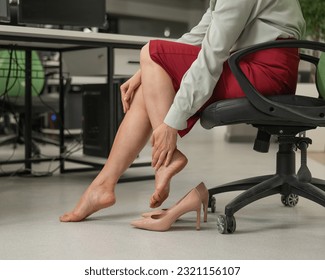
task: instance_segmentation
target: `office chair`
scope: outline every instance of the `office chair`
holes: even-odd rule
[[[325,180],[313,178],[307,164],[307,149],[312,140],[304,136],[305,131],[325,126],[325,44],[323,43],[301,40],[283,40],[274,42],[259,44],[236,52],[229,59],[229,64],[232,71],[246,96],[242,98],[225,100],[214,103],[207,107],[202,113],[200,121],[202,126],[207,129],[219,126],[244,123],[252,125],[257,128],[257,135],[255,141],[254,148],[257,152],[268,153],[271,136],[277,138],[278,146],[276,161],[276,174],[254,177],[233,182],[209,189],[209,206],[214,213],[216,201],[214,195],[225,192],[243,190],[240,194],[225,206],[225,214],[217,217],[217,229],[222,234],[235,232],[236,226],[235,213],[245,206],[255,201],[271,195],[280,194],[282,203],[286,206],[293,207],[298,203],[299,196],[304,197],[325,207]],[[239,67],[239,62],[243,56],[259,50],[270,48],[289,47],[320,51],[320,58],[300,52],[301,59],[316,65],[316,85],[320,97],[302,96],[294,95],[262,96],[249,81]],[[301,151],[301,164],[300,168],[296,174],[295,152],[297,148]]]
[[[18,143],[24,143],[24,131],[25,95],[25,51],[0,49],[0,54],[0,108],[4,117],[4,120],[8,120],[8,115],[13,115],[17,122],[14,134],[10,134],[4,137],[0,141],[0,145],[5,145],[11,143],[15,145]],[[46,87],[46,82],[49,75],[46,74],[40,58],[36,51],[32,51],[32,116],[35,118],[39,118],[42,114],[50,112],[57,112],[59,105],[58,94],[43,94]],[[32,133],[32,151],[34,156],[40,156],[40,150],[36,143],[37,142],[45,143],[60,146],[59,141],[46,137],[35,129]],[[66,79],[64,91],[69,91],[71,79]],[[3,126],[11,125],[6,121]]]

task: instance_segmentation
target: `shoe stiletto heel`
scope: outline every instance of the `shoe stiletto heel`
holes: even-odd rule
[[[204,206],[204,222],[207,222],[207,216],[208,204],[207,202]]]
[[[196,226],[196,230],[200,230],[201,218],[201,205],[199,209],[197,209],[197,217]]]
[[[208,202],[209,196],[208,191],[204,183],[202,181],[196,188],[198,192],[201,199],[204,212],[204,222],[207,222],[207,218]],[[152,211],[148,212],[142,214],[142,217],[147,218],[153,215],[161,215],[165,214],[165,212],[171,209],[177,205],[184,197],[183,198],[170,208],[157,210]]]
[[[202,181],[196,188],[198,192],[201,199],[204,213],[204,222],[207,222],[207,214],[208,206],[209,194],[207,189],[204,183]]]
[[[198,230],[200,229],[201,211],[201,206],[202,202],[198,189],[194,188],[176,204],[171,208],[166,211],[162,214],[154,215],[149,216],[149,217],[134,221],[131,224],[135,227],[142,229],[150,230],[155,231],[167,231],[177,219],[186,213],[193,211],[197,211],[196,228]]]

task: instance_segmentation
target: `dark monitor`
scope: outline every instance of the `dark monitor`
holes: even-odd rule
[[[0,0],[0,21],[5,22],[10,22],[10,13],[9,4],[9,0]]]
[[[106,0],[20,0],[18,14],[20,24],[37,24],[65,26],[92,27],[97,27],[99,28],[104,26],[106,22]]]

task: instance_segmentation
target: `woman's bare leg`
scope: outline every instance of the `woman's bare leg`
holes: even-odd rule
[[[114,191],[117,181],[124,172],[131,164],[147,142],[152,130],[162,123],[172,103],[175,93],[170,78],[162,68],[151,60],[148,50],[148,45],[142,49],[141,56],[141,80],[142,84],[135,95],[132,105],[122,121],[116,136],[109,156],[103,168],[85,192],[74,209],[60,217],[60,221],[67,222],[80,221],[99,210],[111,206],[115,203],[115,195]],[[186,158],[180,151],[176,150],[168,167],[161,166],[156,172],[155,177],[155,191],[150,201],[150,207],[159,207],[168,196],[170,180],[177,173],[184,168],[187,162]]]
[[[74,209],[60,217],[61,222],[76,222],[84,219],[98,210],[111,206],[115,203],[115,195],[114,190],[117,182],[120,177],[133,162],[148,140],[152,130],[145,107],[141,86],[135,95],[132,105],[126,114],[118,130],[109,156],[103,168],[85,192]]]
[[[153,130],[163,123],[163,121],[175,97],[175,92],[172,81],[163,68],[152,60],[149,53],[149,46],[148,44],[141,50],[141,77],[144,99],[146,105],[147,111]],[[171,162],[168,167],[162,166],[155,172],[155,191],[150,200],[150,207],[155,208],[160,206],[168,196],[169,194],[170,181],[173,176],[184,168],[187,163],[187,158],[180,151],[176,149]]]

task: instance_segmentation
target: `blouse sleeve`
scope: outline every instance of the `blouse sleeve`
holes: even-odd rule
[[[198,24],[189,31],[191,32],[186,33],[180,37],[177,41],[177,42],[189,44],[197,46],[201,46],[202,42],[204,38],[208,27],[211,21],[211,11],[209,7]]]
[[[187,125],[186,121],[191,116],[209,99],[223,70],[223,64],[228,58],[231,49],[247,24],[255,4],[257,0],[218,0],[213,11],[210,11],[210,16],[205,14],[204,21],[201,26],[207,26],[206,33],[202,41],[202,47],[197,58],[183,77],[180,88],[175,97],[172,105],[165,118],[164,122],[168,125],[178,130],[185,129]],[[200,35],[203,28],[194,33]],[[209,18],[210,24],[207,23]]]

